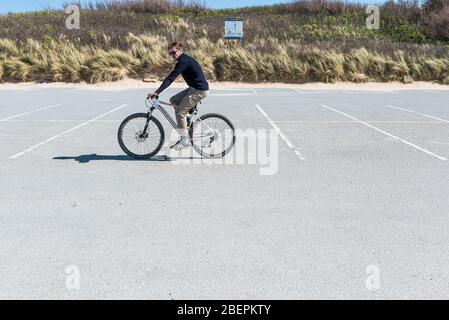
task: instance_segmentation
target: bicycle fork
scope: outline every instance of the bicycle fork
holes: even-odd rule
[[[149,133],[147,133],[148,128],[150,120],[152,116],[152,114],[155,108],[153,107],[148,111],[147,116],[146,122],[142,134],[141,132],[141,137],[142,137],[146,139],[149,135]]]

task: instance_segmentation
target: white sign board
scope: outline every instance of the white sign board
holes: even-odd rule
[[[243,20],[240,18],[229,18],[225,20],[225,38],[230,39],[239,39],[243,38]]]

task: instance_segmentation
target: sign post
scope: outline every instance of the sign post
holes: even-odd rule
[[[228,40],[239,40],[242,46],[243,46],[243,19],[241,18],[226,18],[225,21],[225,39]]]

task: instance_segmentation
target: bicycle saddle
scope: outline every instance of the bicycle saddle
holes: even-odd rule
[[[197,107],[196,105],[194,108],[190,109],[189,114],[196,114],[198,112]]]

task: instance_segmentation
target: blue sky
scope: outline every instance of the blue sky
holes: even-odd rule
[[[53,8],[60,8],[66,3],[71,2],[67,0],[0,0],[0,13],[15,12],[29,11],[43,9],[49,6]],[[263,5],[286,2],[290,1],[274,0],[224,0],[206,0],[207,5],[212,8],[219,8],[234,7],[254,5],[258,4]],[[81,1],[82,4],[85,1]]]
[[[71,2],[68,0],[0,0],[0,13],[17,12],[29,11],[36,10],[44,9],[48,7],[55,8],[61,8],[64,3]],[[267,5],[271,4],[280,3],[291,2],[287,0],[281,1],[283,0],[206,0],[207,5],[211,8],[227,8],[247,6],[254,5]],[[362,0],[359,2],[368,3],[378,3],[383,1],[381,0]],[[82,3],[85,1],[81,1]]]

